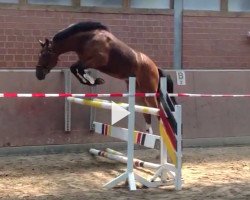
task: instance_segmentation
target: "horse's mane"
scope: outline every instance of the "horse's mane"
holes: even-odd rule
[[[63,40],[69,37],[70,36],[80,32],[83,32],[95,30],[97,29],[106,30],[108,31],[108,28],[104,25],[99,22],[93,22],[90,21],[86,22],[81,22],[71,25],[65,29],[64,29],[60,31],[53,37],[53,41],[55,42]]]

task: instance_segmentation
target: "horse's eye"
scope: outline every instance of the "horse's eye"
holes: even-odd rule
[[[50,56],[49,52],[43,52],[45,53],[41,53],[41,57],[46,57]]]

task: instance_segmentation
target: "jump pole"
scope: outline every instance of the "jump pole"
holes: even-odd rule
[[[182,188],[182,154],[182,120],[182,109],[181,105],[175,105],[175,116],[178,122],[177,125],[177,153],[176,151],[177,157],[177,162],[175,178],[175,186],[176,190],[181,190]]]
[[[165,165],[163,164],[167,163],[168,157],[167,149],[165,147],[163,143],[163,140],[161,140],[161,152],[160,161],[161,165]],[[163,98],[166,102],[167,86],[167,82],[166,78],[160,78],[160,89],[163,95]]]
[[[111,149],[109,149],[105,151],[99,150],[92,148],[88,151],[92,154],[98,156],[109,158],[109,159],[117,161],[123,163],[127,163],[128,158],[121,153]],[[148,168],[153,169],[157,169],[162,165],[153,163],[149,162],[146,162],[139,159],[133,159],[133,165],[136,167]]]
[[[119,139],[123,141],[128,141],[128,129],[120,127],[114,126],[108,124],[97,122],[93,122],[93,129],[95,133],[105,136],[109,136],[113,138]],[[155,149],[158,147],[161,140],[161,137],[158,135],[150,134],[138,131],[134,131],[133,134],[133,139],[134,143],[148,148]]]
[[[134,166],[137,167],[147,168],[154,169],[159,169],[161,166],[161,164],[151,163],[153,162],[148,162],[138,159],[135,158],[134,161]],[[176,169],[174,165],[169,163],[168,163],[163,164],[167,167],[169,172],[170,172],[169,174],[173,179],[173,173],[176,173]],[[115,150],[108,148],[107,148],[102,152],[106,152],[106,153],[115,155],[124,156],[124,154]],[[106,155],[102,156],[105,157],[105,156]],[[165,183],[164,184],[165,186]]]
[[[83,105],[88,106],[99,108],[108,109],[110,110],[112,107],[112,103],[107,101],[100,100],[96,100],[84,99],[72,97],[67,97],[67,100],[74,103]],[[143,106],[135,105],[134,108],[136,112],[149,114],[158,116],[159,114],[159,109],[157,108]],[[130,107],[128,106],[131,104],[123,103],[116,103],[120,106],[126,109]]]
[[[128,99],[129,109],[128,109],[130,113],[128,119],[128,133],[127,152],[127,159],[128,157],[127,164],[127,168],[126,172],[122,174],[113,180],[107,183],[104,187],[107,188],[112,188],[119,184],[120,182],[128,180],[129,188],[131,190],[136,190],[136,183],[135,181],[136,179],[133,168],[134,148],[133,136],[135,119],[135,107],[134,109],[135,103],[135,97],[133,96],[129,96]],[[129,80],[129,92],[130,94],[134,94],[135,92],[135,79],[134,77],[130,77]]]

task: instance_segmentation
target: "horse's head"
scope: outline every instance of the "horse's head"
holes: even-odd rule
[[[49,73],[52,68],[56,66],[58,60],[58,56],[54,50],[53,48],[52,41],[45,39],[45,42],[43,42],[39,40],[39,42],[42,48],[40,52],[39,57],[38,63],[36,67],[36,75],[37,79],[41,80],[45,79],[45,76]]]

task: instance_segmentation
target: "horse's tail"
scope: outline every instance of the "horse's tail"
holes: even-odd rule
[[[168,74],[167,73],[167,72],[160,68],[158,68],[159,76],[162,77],[167,77],[167,92],[170,93],[174,93],[174,86],[173,81],[170,75]],[[175,97],[170,97],[174,105],[178,104],[177,103]],[[158,92],[160,88],[160,83],[159,81]]]

